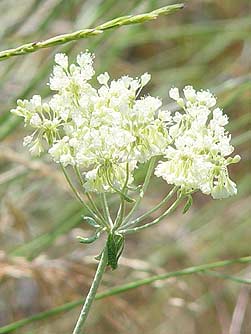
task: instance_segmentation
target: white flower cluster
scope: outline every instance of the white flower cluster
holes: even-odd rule
[[[168,144],[168,134],[166,123],[170,117],[169,113],[161,112],[158,117],[156,113],[162,103],[160,99],[149,96],[138,98],[140,91],[150,81],[150,75],[146,73],[136,79],[126,76],[109,82],[109,76],[107,72],[96,77],[101,87],[95,89],[89,82],[95,74],[93,67],[93,55],[88,52],[77,55],[76,64],[68,65],[68,57],[64,54],[56,54],[55,59],[55,64],[49,84],[51,90],[56,91],[48,103],[42,103],[40,96],[36,95],[30,100],[18,100],[16,109],[10,110],[15,114],[23,117],[26,125],[30,125],[35,131],[24,139],[24,145],[29,147],[32,154],[37,155],[44,151],[48,152],[56,163],[61,163],[64,167],[68,165],[77,166],[84,173],[85,185],[86,190],[99,192],[112,191],[117,188],[122,189],[127,178],[129,185],[133,180],[133,172],[138,163],[144,162],[157,155],[163,155]]]
[[[229,178],[227,166],[232,163],[239,162],[240,156],[228,157],[234,150],[230,143],[231,136],[226,132],[224,127],[228,122],[227,116],[223,114],[221,109],[215,108],[216,98],[208,91],[196,91],[190,86],[185,87],[183,91],[185,99],[181,97],[178,88],[172,88],[169,93],[170,97],[175,100],[184,112],[177,112],[173,115],[168,111],[159,109],[162,104],[160,99],[150,96],[138,98],[142,88],[149,82],[150,76],[147,72],[139,78],[133,79],[127,76],[111,81],[107,72],[96,77],[100,86],[97,90],[89,82],[95,74],[93,67],[93,56],[88,51],[77,56],[76,64],[68,65],[68,56],[59,53],[55,57],[55,64],[49,84],[51,90],[56,91],[48,103],[42,103],[41,97],[36,95],[30,100],[18,100],[16,109],[11,110],[15,114],[23,117],[26,125],[30,125],[34,130],[32,134],[24,138],[24,145],[29,147],[32,154],[37,155],[44,151],[48,152],[56,163],[60,163],[65,167],[69,165],[78,167],[84,175],[84,184],[86,191],[110,192],[122,189],[133,182],[133,172],[139,163],[146,162],[153,156],[164,155],[167,161],[160,161],[155,171],[156,175],[163,178],[169,183],[180,187],[185,192],[200,190],[206,194],[211,194],[213,198],[224,198],[237,193],[235,183]]]
[[[178,88],[172,88],[169,93],[170,97],[175,100],[184,111],[182,114],[178,112],[172,117],[173,123],[169,128],[169,134],[172,140],[172,144],[167,147],[165,154],[166,161],[160,161],[155,171],[156,175],[163,178],[170,184],[174,184],[181,187],[185,191],[191,191],[200,190],[205,194],[211,194],[214,199],[225,198],[237,193],[236,184],[229,178],[227,166],[240,160],[239,156],[225,158],[233,152],[233,148],[230,144],[231,136],[225,131],[224,126],[228,123],[228,119],[219,108],[215,108],[216,100],[214,96],[208,91],[196,91],[190,86],[186,86],[183,91],[185,99],[181,98]]]

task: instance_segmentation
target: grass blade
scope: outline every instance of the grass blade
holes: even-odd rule
[[[198,266],[189,267],[178,271],[170,272],[159,275],[152,276],[145,279],[138,280],[133,282],[122,285],[116,287],[100,293],[96,295],[96,300],[102,299],[111,296],[119,294],[142,286],[148,285],[157,281],[164,280],[175,277],[185,276],[193,274],[202,273],[208,274],[210,270],[235,264],[240,264],[251,263],[251,256],[250,256],[229,260],[225,260],[207,264],[203,264]],[[10,333],[26,325],[35,321],[42,320],[55,315],[59,314],[63,312],[69,311],[82,304],[84,300],[80,299],[54,308],[47,311],[36,314],[33,316],[18,321],[0,328],[0,334]],[[237,279],[233,279],[233,276],[223,274],[219,274],[218,277],[228,279],[232,278],[232,280],[238,283],[251,283],[250,280]]]
[[[165,15],[173,13],[180,9],[184,7],[183,3],[174,5],[163,7],[148,13],[132,16],[132,15],[120,17],[107,22],[96,27],[92,29],[85,29],[66,34],[59,35],[40,42],[33,42],[27,43],[16,48],[5,50],[0,52],[0,61],[5,60],[11,57],[31,53],[43,48],[47,48],[66,43],[93,36],[98,35],[104,31],[109,29],[118,27],[126,25],[136,24],[156,19],[160,15]]]

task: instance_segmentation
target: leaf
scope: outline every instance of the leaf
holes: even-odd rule
[[[183,214],[184,214],[189,210],[193,203],[193,199],[191,195],[188,195],[187,197],[187,201],[185,205],[183,210]]]
[[[123,236],[119,234],[115,234],[111,233],[108,237],[107,243],[108,261],[107,265],[109,266],[109,264],[114,271],[116,269],[118,265],[118,261],[122,253],[124,246],[124,238]]]
[[[78,239],[80,243],[88,244],[92,243],[98,239],[100,235],[100,232],[96,232],[93,236],[89,237],[85,237],[77,236],[77,240]]]
[[[84,216],[82,214],[81,218],[88,223],[91,227],[98,228],[100,227],[92,217]]]

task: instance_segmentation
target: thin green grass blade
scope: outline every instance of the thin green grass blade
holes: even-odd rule
[[[225,260],[207,264],[203,264],[198,266],[189,267],[182,270],[167,273],[153,276],[122,285],[116,287],[100,293],[96,295],[96,300],[104,299],[104,298],[119,294],[139,287],[151,284],[157,281],[165,280],[170,278],[177,277],[186,276],[194,274],[203,273],[208,274],[210,270],[217,268],[229,266],[235,264],[242,264],[251,263],[251,255],[246,257],[238,258],[239,259]],[[84,300],[80,299],[54,308],[44,312],[39,313],[33,316],[18,321],[0,328],[0,334],[10,333],[31,323],[35,321],[46,319],[49,317],[54,316],[63,312],[69,311],[82,304]],[[234,278],[230,275],[220,274],[218,272],[220,278],[229,279],[237,283],[242,283],[251,284],[251,280],[246,280],[242,279]]]
[[[28,54],[39,50],[43,48],[47,48],[66,43],[93,36],[98,35],[104,31],[109,29],[118,27],[126,25],[136,24],[156,19],[160,15],[167,15],[175,12],[180,9],[184,8],[184,4],[176,4],[174,5],[166,6],[153,11],[149,13],[146,13],[133,16],[132,15],[124,16],[114,19],[98,26],[92,29],[85,29],[66,34],[59,35],[40,42],[35,42],[27,43],[16,48],[5,50],[0,52],[0,61],[5,60],[11,57]]]

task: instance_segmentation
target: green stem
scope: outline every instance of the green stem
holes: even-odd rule
[[[140,192],[140,195],[136,201],[133,207],[126,217],[123,222],[123,226],[124,225],[129,221],[131,217],[138,208],[140,204],[142,199],[144,196],[150,181],[151,176],[157,159],[156,157],[152,157],[150,161],[148,167],[144,183]]]
[[[84,207],[86,209],[90,212],[97,221],[102,222],[102,221],[90,207],[86,204],[77,190],[73,184],[64,166],[62,164],[61,166],[62,170],[65,177],[69,185],[76,197],[79,201]],[[103,227],[103,222],[102,225]]]
[[[105,218],[107,222],[109,222],[110,227],[113,228],[113,224],[109,209],[105,193],[103,193],[101,194],[101,198],[104,214]]]
[[[185,268],[178,271],[168,272],[160,275],[156,275],[121,285],[97,294],[94,300],[98,300],[132,290],[139,287],[149,285],[155,282],[175,277],[186,276],[194,274],[202,273],[207,275],[210,269],[211,270],[236,264],[242,264],[251,263],[251,256],[234,259],[226,260],[194,266]],[[39,313],[27,318],[25,318],[7,325],[0,328],[0,334],[5,334],[10,333],[27,325],[35,321],[43,320],[61,313],[69,311],[77,307],[82,304],[82,299],[61,305],[52,309]],[[240,278],[233,280],[233,276],[222,274],[218,277],[225,279],[228,279],[237,283],[251,284],[251,280],[249,279]]]
[[[131,203],[135,202],[134,201],[133,199],[128,196],[124,193],[123,194],[123,189],[121,190],[116,187],[113,185],[108,172],[106,169],[106,179],[110,187],[117,193],[127,201]]]
[[[90,194],[87,192],[85,193],[89,201],[93,211],[96,213],[100,220],[102,220],[105,226],[109,227],[106,222],[103,218],[101,213],[97,207],[93,199],[92,198],[91,194]],[[81,174],[79,169],[76,165],[74,168],[74,170],[80,183],[83,188],[84,186],[84,182],[81,176]]]
[[[84,304],[82,308],[77,322],[74,329],[73,334],[81,334],[84,325],[86,320],[92,304],[94,300],[99,286],[106,268],[107,264],[107,249],[105,245],[104,251],[103,249],[102,255],[95,274],[91,287],[85,300]]]
[[[120,199],[120,204],[116,219],[115,220],[114,226],[113,229],[114,230],[118,229],[121,225],[122,224],[125,213],[125,201],[124,197],[121,196]],[[126,176],[123,188],[122,189],[123,194],[125,194],[127,190],[127,187],[129,179],[129,164],[127,161],[126,168]]]
[[[207,270],[202,273],[204,274],[220,278],[232,281],[237,283],[246,284],[251,284],[251,279],[249,278],[235,277],[237,276],[230,275],[215,271],[209,270]]]
[[[145,213],[144,214],[133,221],[131,222],[126,223],[128,224],[123,225],[123,228],[125,228],[129,226],[138,224],[139,223],[145,219],[148,216],[152,213],[156,211],[163,205],[174,195],[178,188],[179,187],[174,187],[157,205]]]
[[[175,12],[180,9],[184,8],[184,4],[177,4],[173,5],[160,8],[151,12],[137,15],[134,16],[130,15],[117,18],[100,25],[92,29],[85,29],[69,33],[56,36],[43,41],[35,42],[28,43],[12,49],[5,50],[0,52],[0,61],[16,56],[30,53],[38,51],[39,49],[53,47],[57,45],[63,44],[92,36],[98,35],[106,30],[126,25],[130,25],[152,20],[156,19],[160,15],[167,15]]]
[[[78,167],[76,166],[74,166],[74,169],[79,181],[82,187],[83,185],[84,187],[84,182],[82,178],[81,173]]]
[[[144,229],[152,226],[158,223],[175,210],[183,199],[185,197],[181,196],[168,208],[170,209],[167,210],[161,215],[157,218],[151,222],[144,225],[133,228],[128,229],[120,230],[120,233],[125,234],[129,234],[137,232]]]
[[[123,197],[121,197],[120,200],[121,201],[120,204],[119,209],[117,215],[117,217],[114,224],[113,230],[115,230],[119,228],[123,221],[123,219],[125,212],[125,201]]]
[[[102,215],[96,205],[93,199],[89,193],[87,192],[85,193],[91,205],[93,210],[102,221],[105,222],[105,221],[102,216]]]

